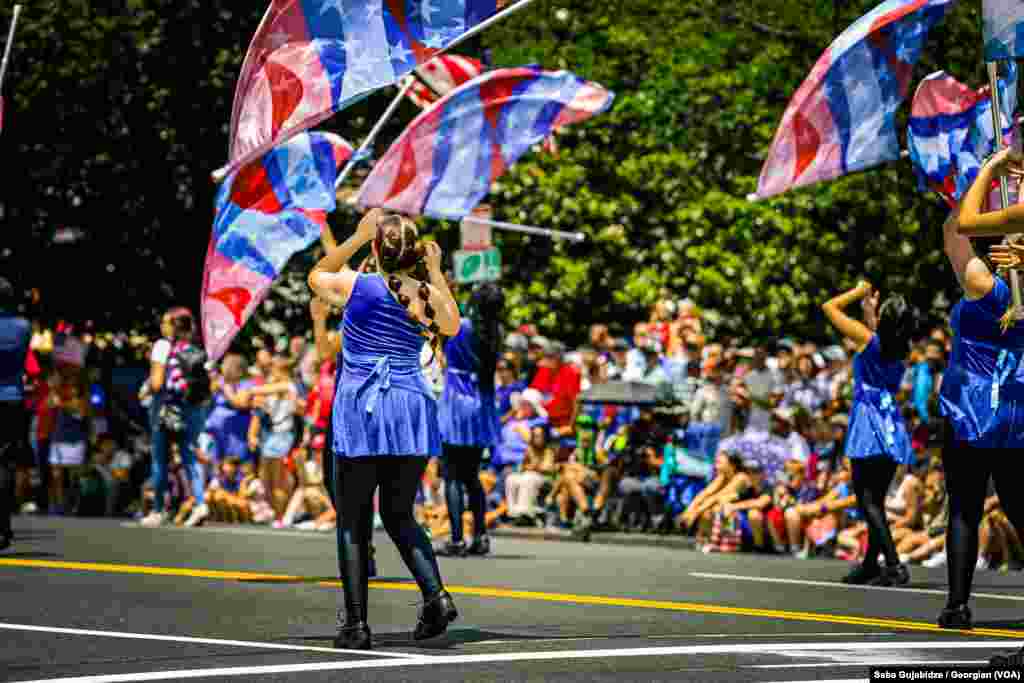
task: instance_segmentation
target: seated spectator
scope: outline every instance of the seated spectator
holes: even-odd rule
[[[687,534],[696,531],[699,546],[706,544],[710,538],[714,514],[719,511],[723,504],[738,501],[743,493],[749,488],[751,480],[745,471],[743,460],[737,453],[720,451],[715,460],[715,478],[696,497],[684,513],[677,518],[677,523]]]
[[[852,477],[848,459],[844,458],[842,467],[830,476],[824,494],[814,500],[790,506],[784,513],[789,546],[796,556],[803,558],[809,557],[811,546],[821,547],[836,538],[838,530],[844,527],[847,519],[851,517],[857,519],[856,510],[857,502],[851,486]]]
[[[303,449],[297,459],[298,484],[282,520],[273,524],[274,528],[286,528],[295,526],[300,517],[306,517],[305,524],[299,524],[299,528],[306,528],[319,531],[330,531],[335,529],[337,517],[325,487],[322,468],[316,458],[308,459]]]
[[[991,496],[986,502],[979,537],[979,559],[976,568],[981,569],[999,568],[1003,572],[1007,571],[1013,566],[1020,566],[1019,561],[1024,551],[1018,534],[1002,509],[997,496]]]
[[[505,480],[508,515],[514,522],[522,524],[534,524],[537,518],[543,514],[543,507],[539,504],[541,492],[545,486],[550,483],[555,473],[555,452],[548,448],[546,430],[542,427],[534,427],[531,431],[529,446],[517,471],[507,475]]]
[[[767,481],[779,481],[783,474],[784,465],[790,460],[795,459],[804,468],[809,462],[809,447],[799,434],[792,430],[793,413],[786,409],[777,408],[770,414],[770,431],[766,433],[755,430],[747,430],[740,434],[724,439],[720,443],[719,450],[734,451],[740,454],[745,462],[756,462],[762,466]]]
[[[642,509],[635,512],[632,522],[627,521],[625,527],[645,527],[651,523],[656,507],[657,499],[661,497],[660,470],[663,463],[661,451],[667,437],[659,428],[652,410],[644,408],[635,422],[623,427],[615,439],[613,449],[609,449],[609,466],[605,468],[593,507],[595,516],[602,512],[611,492],[616,490],[623,498],[624,507],[638,497],[642,502]]]
[[[498,406],[498,413],[503,425],[514,417],[516,411],[513,403],[514,397],[524,391],[527,387],[526,383],[517,377],[517,368],[514,363],[514,357],[510,358],[511,354],[507,354],[499,360],[496,366],[497,379],[495,389],[495,395]]]
[[[750,486],[741,496],[740,500],[722,505],[722,514],[726,516],[736,515],[741,533],[741,540],[744,548],[758,552],[764,551],[767,547],[766,522],[765,515],[772,503],[772,497],[770,489],[766,484],[762,467],[754,462],[744,466],[750,479]]]
[[[744,472],[745,478],[739,478],[735,496],[724,496],[713,514],[710,538],[701,548],[703,553],[722,552],[737,552],[745,546],[754,547],[753,533],[749,526],[748,510],[753,509],[758,511],[771,504],[771,497],[763,486],[763,471],[756,465],[752,465],[753,470]],[[764,538],[762,522],[762,542]]]
[[[116,506],[119,489],[113,475],[112,465],[117,444],[112,435],[108,432],[98,438],[96,449],[89,464],[83,467],[79,475],[79,493],[77,511],[78,516],[113,516]]]
[[[923,496],[925,489],[923,481],[914,470],[910,470],[903,476],[897,489],[894,494],[886,497],[885,504],[885,510],[894,542],[898,542],[898,538],[923,528],[922,511]]]
[[[528,389],[519,394],[513,394],[512,401],[514,412],[513,416],[503,424],[496,456],[492,458],[492,464],[499,468],[508,467],[515,468],[522,462],[531,439],[531,432],[536,427],[543,427],[546,423],[547,414],[542,404],[542,398],[539,392],[533,389]]]
[[[798,459],[790,459],[785,462],[773,491],[773,504],[766,514],[767,528],[775,550],[780,551],[788,547],[789,539],[786,526],[786,514],[788,510],[799,505],[811,502],[819,498],[819,490],[814,481],[808,478],[805,464]],[[789,548],[795,554],[800,548]]]
[[[547,498],[557,501],[560,523],[568,523],[571,508],[575,505],[576,512],[573,521],[574,530],[583,535],[589,530],[592,519],[588,496],[596,491],[600,481],[600,470],[605,464],[607,455],[595,447],[595,433],[591,430],[584,430],[579,433],[576,449],[572,453],[568,461],[557,466],[557,475],[551,492]]]
[[[668,531],[674,527],[676,518],[690,505],[699,492],[710,483],[713,464],[691,454],[693,440],[688,433],[689,414],[682,408],[677,417],[676,428],[673,432],[672,437],[663,449],[663,463],[660,474],[660,481],[665,497],[665,513],[659,531]]]
[[[208,485],[207,494],[207,501],[212,519],[216,521],[233,523],[248,522],[250,518],[250,510],[247,502],[241,493],[241,487],[246,475],[241,469],[240,459],[236,457],[230,457],[221,462],[216,475]],[[248,463],[248,471],[252,472],[253,466]]]

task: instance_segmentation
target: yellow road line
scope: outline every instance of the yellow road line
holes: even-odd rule
[[[453,594],[478,597],[549,602],[565,604],[611,606],[676,611],[680,612],[852,625],[911,631],[1023,639],[1024,631],[1018,630],[980,628],[968,631],[942,629],[932,623],[821,613],[736,607],[709,604],[603,596],[543,592],[472,586],[447,586],[448,591]],[[0,566],[93,572],[200,578],[237,581],[259,581],[289,583],[307,582],[308,578],[294,575],[132,565],[0,558]],[[418,587],[412,583],[384,582],[370,581],[370,589],[418,592]],[[315,585],[336,588],[341,586],[341,581],[316,581]]]

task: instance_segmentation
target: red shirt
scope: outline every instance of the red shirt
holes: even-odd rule
[[[329,424],[335,390],[335,382],[336,364],[334,360],[324,362],[321,366],[316,385],[311,390],[307,405],[307,415],[314,419],[316,428],[326,430]],[[318,403],[319,409],[316,415],[311,414]]]
[[[554,428],[567,426],[572,418],[576,400],[581,390],[581,373],[573,364],[564,364],[556,370],[551,370],[554,374],[551,391],[552,397],[544,406],[548,413],[548,420]]]

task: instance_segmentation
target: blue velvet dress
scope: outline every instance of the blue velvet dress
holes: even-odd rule
[[[439,417],[442,442],[451,445],[493,449],[500,442],[501,426],[494,389],[482,390],[479,377],[480,363],[476,350],[478,343],[471,319],[463,317],[458,334],[446,341],[445,350],[446,364],[444,389],[440,400]]]
[[[851,459],[884,456],[902,464],[911,464],[915,460],[910,440],[899,406],[894,400],[907,366],[902,360],[892,361],[882,357],[878,335],[873,335],[867,347],[854,358],[854,395],[849,417],[849,424],[845,446],[845,455]]]
[[[940,411],[949,419],[955,438],[977,448],[994,449],[1021,448],[1024,444],[1024,371],[1020,363],[1024,350],[1024,323],[1018,322],[1004,333],[999,322],[1011,300],[1010,289],[1002,278],[996,276],[994,288],[980,300],[961,299],[954,308],[951,318],[951,326],[954,331],[953,349],[948,367],[943,377],[940,395]]]
[[[359,274],[345,312],[343,323],[343,360],[332,411],[333,444],[336,457],[393,456],[435,456],[440,454],[441,444],[436,401],[421,372],[420,353],[425,340],[421,333],[422,328],[395,299],[382,277],[376,274]]]

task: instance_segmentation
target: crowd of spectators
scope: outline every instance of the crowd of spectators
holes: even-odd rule
[[[571,350],[527,324],[507,333],[495,383],[503,430],[480,476],[488,497],[487,524],[566,529],[583,536],[608,530],[691,535],[702,552],[762,552],[861,560],[867,545],[867,530],[858,513],[843,447],[852,392],[852,348],[841,343],[823,347],[788,337],[746,347],[734,339],[716,337],[693,302],[662,299],[652,307],[650,319],[633,326],[628,337],[614,337],[606,325],[592,325],[587,344]],[[29,364],[30,443],[36,460],[21,462],[17,485],[22,513],[134,516],[147,526],[246,523],[329,531],[337,519],[324,476],[323,459],[334,391],[335,365],[307,336],[256,340],[249,355],[232,350],[209,372],[213,397],[204,406],[197,438],[191,443],[154,443],[151,387],[154,370],[172,364],[174,326],[165,316],[159,338],[98,334],[61,326],[52,331],[36,329]],[[918,461],[898,474],[885,505],[902,560],[941,566],[948,510],[939,447],[937,397],[951,338],[938,327],[914,344],[899,397]],[[992,496],[982,524],[981,567],[1020,567],[1024,546]],[[418,497],[417,516],[436,538],[449,532],[439,466],[430,463]],[[152,448],[167,448],[167,491],[162,505],[154,505]],[[598,386],[617,382],[625,398],[616,403],[588,401]],[[425,371],[437,390],[439,375],[435,366]],[[654,387],[654,402],[636,387]]]

